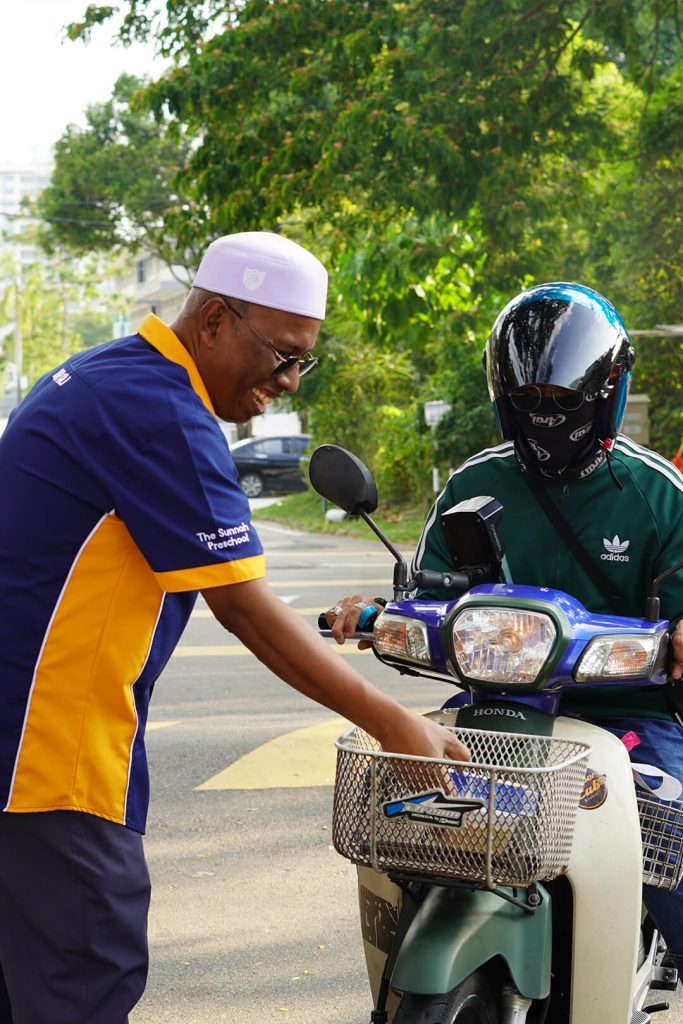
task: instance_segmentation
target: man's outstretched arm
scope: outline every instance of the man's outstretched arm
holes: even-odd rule
[[[263,578],[238,584],[205,589],[202,593],[212,612],[225,628],[235,635],[273,672],[295,689],[360,726],[377,739],[385,750],[404,754],[461,760],[469,758],[467,748],[445,728],[404,708],[357,673],[290,607],[277,598]]]

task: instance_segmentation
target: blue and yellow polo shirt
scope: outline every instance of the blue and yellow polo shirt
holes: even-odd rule
[[[0,809],[11,812],[74,810],[90,813],[144,832],[149,790],[144,735],[150,695],[187,622],[199,589],[261,578],[265,571],[262,548],[250,521],[248,501],[239,486],[228,447],[195,364],[175,334],[154,316],[149,316],[137,334],[78,354],[37,383],[13,415],[0,441]]]

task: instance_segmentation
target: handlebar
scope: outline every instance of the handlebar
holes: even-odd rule
[[[470,573],[453,571],[444,573],[431,570],[418,570],[411,581],[417,587],[421,589],[452,589],[464,593],[473,585]]]
[[[471,572],[440,572],[432,570],[418,570],[405,588],[408,591],[416,589],[449,589],[462,594],[471,587],[473,582]],[[372,627],[381,609],[373,609],[369,606],[365,609],[359,620],[360,629],[355,630],[354,639],[372,639],[373,635]],[[331,637],[332,633],[328,625],[325,612],[321,612],[318,617],[318,630],[322,636]]]

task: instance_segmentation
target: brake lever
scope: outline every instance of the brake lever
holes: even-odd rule
[[[356,631],[355,633],[344,639],[351,640],[365,640],[372,641],[374,636],[373,631]],[[329,638],[334,638],[331,630],[328,626],[328,628],[317,630],[322,637]]]

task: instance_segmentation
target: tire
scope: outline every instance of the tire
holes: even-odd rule
[[[394,1024],[499,1024],[499,1016],[496,996],[489,978],[484,974],[476,972],[447,994],[429,995],[404,994],[394,1019]]]
[[[248,498],[258,498],[263,494],[265,489],[263,479],[258,473],[249,471],[240,476],[238,480],[239,484]]]

